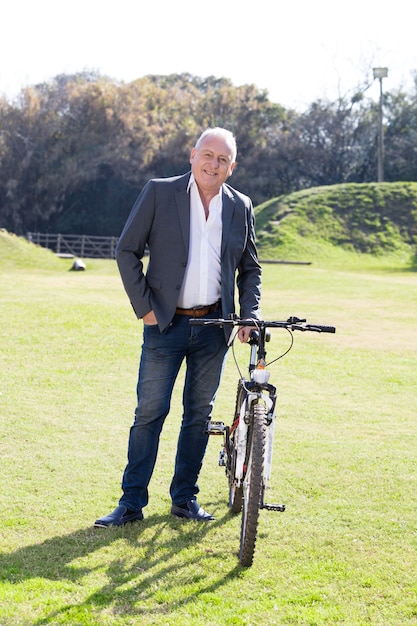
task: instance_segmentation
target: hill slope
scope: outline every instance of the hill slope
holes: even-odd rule
[[[417,183],[411,182],[390,183],[346,184],[313,188],[278,197],[256,207],[256,225],[259,249],[262,254],[267,256],[276,255],[295,259],[318,246],[324,248],[331,246],[346,250],[378,256],[398,254],[412,258],[417,249]]]
[[[49,270],[62,269],[63,265],[63,261],[56,256],[52,251],[29,242],[24,238],[8,233],[5,229],[0,229],[0,268],[6,268],[9,266],[26,269],[35,268]]]

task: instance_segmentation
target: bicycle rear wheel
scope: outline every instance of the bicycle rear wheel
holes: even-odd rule
[[[263,492],[263,474],[265,455],[266,433],[266,420],[267,410],[263,401],[251,404],[249,434],[247,446],[248,456],[246,476],[243,481],[243,500],[239,560],[242,565],[247,567],[252,566],[255,547],[260,509]]]
[[[243,495],[243,486],[241,481],[237,482],[236,475],[237,450],[239,433],[239,429],[235,427],[232,434],[227,438],[226,442],[228,453],[228,463],[227,472],[229,491],[228,505],[231,513],[234,514],[240,513],[242,509]],[[237,420],[240,413],[241,409],[246,393],[241,384],[238,386],[235,413],[235,420]]]
[[[235,479],[236,461],[237,453],[235,437],[233,436],[230,441],[231,445],[231,458],[230,469],[228,474],[229,492],[229,498],[228,502],[230,513],[235,514],[239,513],[242,509],[243,495],[243,487],[242,482],[238,487],[236,477]]]

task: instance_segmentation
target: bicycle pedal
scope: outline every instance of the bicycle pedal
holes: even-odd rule
[[[225,426],[223,422],[219,422],[209,421],[206,426],[206,434],[211,435],[223,435],[225,430]]]
[[[286,505],[284,504],[263,504],[261,508],[271,511],[284,512],[286,509]]]

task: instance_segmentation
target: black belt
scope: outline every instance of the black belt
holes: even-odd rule
[[[182,315],[189,316],[194,318],[203,317],[208,314],[220,309],[221,307],[221,301],[216,302],[216,303],[202,307],[196,307],[188,309],[176,308],[176,314]]]

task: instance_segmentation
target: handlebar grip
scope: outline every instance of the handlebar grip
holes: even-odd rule
[[[336,328],[333,326],[314,325],[311,325],[319,331],[317,332],[334,333],[336,332]]]

